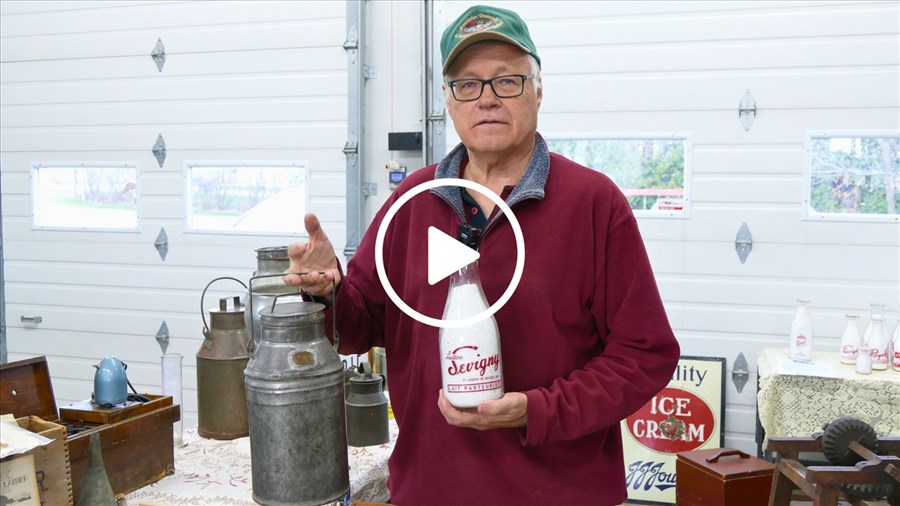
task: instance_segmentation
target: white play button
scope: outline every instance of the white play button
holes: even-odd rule
[[[521,280],[524,269],[525,250],[524,239],[521,227],[513,212],[501,197],[486,187],[469,180],[454,178],[439,178],[426,181],[406,190],[386,211],[377,231],[375,241],[375,265],[378,276],[386,295],[404,314],[422,324],[440,328],[461,328],[474,325],[494,314],[509,301]],[[417,196],[431,189],[444,186],[461,187],[475,191],[487,197],[497,205],[508,220],[514,234],[516,245],[516,256],[512,279],[503,294],[487,309],[476,315],[459,319],[439,319],[424,315],[408,305],[392,286],[385,269],[385,237],[392,221],[401,207]],[[479,258],[479,253],[469,249],[463,244],[438,230],[428,231],[428,271],[427,281],[432,285],[445,278],[455,270]],[[415,293],[416,287],[405,287]],[[406,255],[407,251],[403,249],[399,254]]]
[[[434,285],[466,265],[479,259],[479,252],[470,248],[454,238],[432,226],[428,228],[428,285]]]

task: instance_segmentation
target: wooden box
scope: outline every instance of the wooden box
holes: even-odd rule
[[[88,463],[88,451],[90,435],[99,432],[104,464],[115,494],[126,494],[174,473],[174,455],[173,424],[180,419],[180,406],[173,405],[171,396],[144,395],[151,400],[136,406],[128,405],[124,408],[113,410],[90,409],[80,403],[60,409],[58,414],[46,357],[34,358],[0,365],[0,411],[13,413],[17,417],[32,415],[65,426],[69,433],[66,438],[71,472],[72,498],[77,502]]]
[[[3,460],[8,460],[29,454],[33,455],[35,473],[41,504],[48,505],[66,505],[70,506],[74,504],[69,459],[66,442],[66,430],[64,426],[51,422],[45,421],[35,415],[16,419],[17,424],[23,428],[52,440],[52,442],[33,449],[25,453],[11,456]]]
[[[774,472],[774,464],[749,455],[738,450],[725,448],[681,452],[677,454],[676,467],[676,502],[678,506],[726,506],[730,505],[753,506],[767,506]]]

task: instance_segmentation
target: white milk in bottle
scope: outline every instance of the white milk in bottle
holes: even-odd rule
[[[812,319],[808,310],[809,300],[798,300],[798,306],[792,322],[789,349],[789,357],[794,360],[809,361],[812,357],[812,344],[813,336]]]
[[[492,315],[471,325],[458,328],[441,328],[439,332],[443,389],[444,395],[452,405],[458,408],[475,408],[483,401],[502,398],[504,392],[499,330],[495,319]],[[459,320],[479,314],[489,307],[480,282],[477,260],[466,265],[451,275],[449,292],[443,315],[443,320]],[[477,249],[481,230],[466,224],[460,224],[457,238],[467,246]]]

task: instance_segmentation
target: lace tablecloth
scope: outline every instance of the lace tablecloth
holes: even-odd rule
[[[251,464],[250,442],[248,437],[227,441],[208,439],[199,436],[195,426],[185,430],[183,436],[185,446],[175,448],[175,473],[155,483],[126,495],[127,506],[257,506],[252,499]],[[386,502],[389,498],[386,482],[388,477],[387,460],[390,455],[399,430],[395,420],[390,418],[390,442],[384,445],[365,447],[348,447],[350,473],[351,501]]]
[[[821,431],[824,424],[842,416],[852,416],[860,419],[871,425],[879,436],[900,436],[900,373],[889,368],[885,371],[875,371],[867,375],[857,374],[853,365],[840,364],[838,353],[814,352],[811,363],[793,361],[788,358],[786,349],[763,349],[758,356],[759,389],[757,401],[760,421],[768,436],[789,437],[805,437]]]

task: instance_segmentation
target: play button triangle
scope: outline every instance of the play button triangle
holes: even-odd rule
[[[466,265],[479,259],[480,255],[478,251],[472,249],[450,236],[432,226],[428,228],[428,285],[434,285]]]

